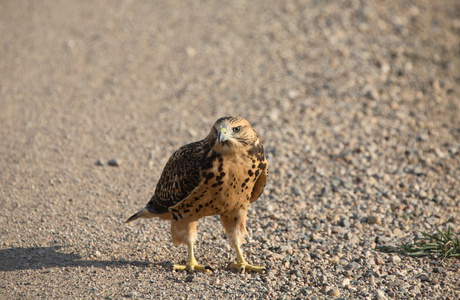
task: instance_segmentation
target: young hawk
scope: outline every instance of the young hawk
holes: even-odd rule
[[[194,256],[194,245],[197,235],[197,226],[198,220],[206,216],[219,215],[228,238],[236,253],[236,263],[232,263],[230,267],[242,272],[246,270],[258,272],[264,272],[265,268],[248,264],[244,258],[240,247],[246,233],[246,218],[249,204],[257,200],[262,193],[267,179],[267,169],[268,165],[264,155],[264,151],[257,134],[247,120],[237,117],[224,117],[217,120],[207,137],[203,140],[183,146],[172,155],[165,167],[157,184],[154,194],[144,209],[130,217],[126,222],[132,221],[139,218],[151,218],[156,217],[171,221],[172,240],[175,245],[186,244],[188,248],[188,259],[186,265],[174,265],[173,269],[177,270],[198,271],[205,271],[211,268],[198,264]]]

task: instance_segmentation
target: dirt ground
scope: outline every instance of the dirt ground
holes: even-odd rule
[[[411,242],[419,231],[435,233],[436,228],[460,233],[460,1],[312,1],[47,1],[1,1],[0,7],[0,299],[98,298],[257,299],[335,298],[393,299],[459,299],[460,263],[457,259],[415,258],[378,252],[375,247]],[[215,273],[193,275],[169,270],[172,262],[184,262],[187,249],[172,246],[168,222],[147,219],[125,226],[124,220],[148,203],[164,165],[174,149],[205,137],[219,116],[239,115],[251,121],[263,140],[270,166],[270,178],[263,196],[250,207],[248,225],[250,236],[242,247],[249,262],[270,267],[266,274],[238,274],[225,268],[234,258],[217,215],[200,221],[196,254],[198,261],[214,267]],[[107,164],[113,158],[119,166]]]

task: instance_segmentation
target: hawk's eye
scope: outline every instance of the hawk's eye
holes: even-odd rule
[[[233,132],[238,133],[241,131],[241,126],[238,126],[233,128]]]

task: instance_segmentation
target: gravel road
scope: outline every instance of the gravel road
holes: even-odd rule
[[[0,2],[0,259],[0,298],[5,299],[150,299],[333,299],[460,299],[460,259],[417,258],[380,252],[375,247],[408,243],[423,232],[431,233],[449,228],[460,235],[460,1],[385,1],[143,1],[131,0],[109,1],[19,1]],[[196,256],[198,262],[212,266],[216,272],[192,274],[170,271],[171,262],[184,262],[187,249],[172,246],[168,222],[153,219],[126,225],[122,223],[149,200],[166,161],[178,146],[205,138],[215,120],[226,115],[238,115],[252,122],[262,139],[270,165],[270,178],[262,197],[250,207],[248,225],[249,237],[242,248],[249,263],[270,267],[266,274],[238,274],[225,268],[234,258],[218,216],[200,220]]]

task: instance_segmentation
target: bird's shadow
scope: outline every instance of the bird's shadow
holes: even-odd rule
[[[110,260],[83,260],[79,254],[71,253],[66,253],[58,251],[65,246],[53,246],[51,247],[37,247],[15,248],[4,249],[0,250],[0,271],[35,270],[45,269],[57,267],[94,267],[103,268],[110,267],[114,268],[128,265],[148,267],[155,265],[162,265],[166,263],[154,263],[146,261]]]

